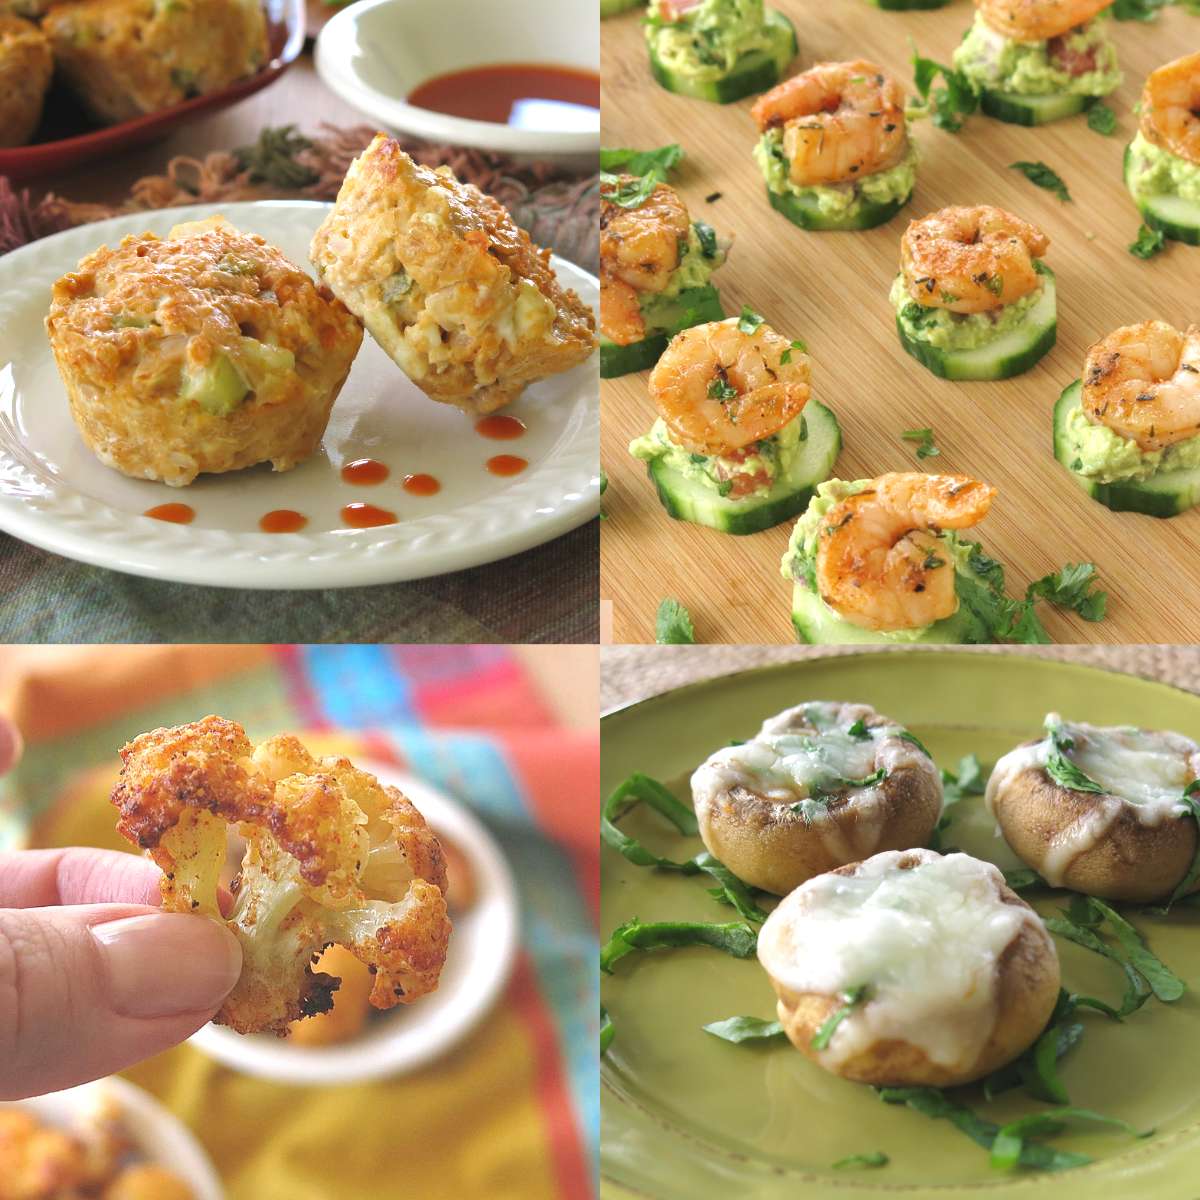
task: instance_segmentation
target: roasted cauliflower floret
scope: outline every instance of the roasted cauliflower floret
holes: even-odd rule
[[[407,1003],[436,988],[450,932],[444,897],[446,869],[438,841],[409,799],[341,758],[314,759],[294,736],[276,736],[253,748],[241,725],[212,715],[198,722],[143,734],[121,749],[124,767],[111,799],[120,812],[118,831],[148,852],[165,874],[161,886],[164,909],[202,913],[225,922],[243,946],[242,976],[214,1020],[244,1033],[270,1031],[284,1035],[291,1020],[329,1010],[338,979],[312,970],[312,963],[328,945],[341,945],[369,967],[374,979],[369,1000],[377,1009]],[[232,887],[233,909],[224,917],[218,902],[218,882],[230,824],[246,839],[246,853]]]

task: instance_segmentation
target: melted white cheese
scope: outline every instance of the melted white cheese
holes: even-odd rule
[[[1046,715],[1046,730],[1060,726],[1074,746],[1060,752],[1105,791],[1083,793],[1091,802],[1086,812],[1051,838],[1039,871],[1050,884],[1061,887],[1071,863],[1102,840],[1126,805],[1143,825],[1154,826],[1168,818],[1184,815],[1189,811],[1182,798],[1185,787],[1200,774],[1200,748],[1189,739],[1172,732],[1147,731],[1128,726],[1100,727],[1080,722],[1066,722],[1056,713]],[[1026,769],[1044,769],[1054,748],[1049,732],[1040,742],[1017,748],[999,760],[987,785],[985,804],[994,814],[994,802]]]
[[[757,957],[774,980],[791,991],[836,994],[866,984],[869,997],[840,1023],[820,1058],[833,1067],[881,1040],[901,1039],[921,1048],[932,1061],[951,1069],[968,1069],[975,1061],[994,1028],[997,964],[1000,956],[1027,923],[1038,921],[1029,908],[1002,903],[996,888],[1004,879],[996,867],[960,853],[942,856],[928,850],[883,852],[861,863],[853,875],[824,874],[802,884],[782,901],[761,928]],[[921,864],[902,871],[897,863],[916,855]]]
[[[897,738],[903,728],[894,724],[866,727],[867,737],[852,737],[848,731],[856,722],[874,719],[877,715],[870,706],[817,701],[796,706],[767,719],[754,739],[716,751],[693,773],[691,784],[696,811],[720,804],[737,787],[777,806],[775,820],[806,825],[820,837],[827,851],[839,861],[850,862],[873,853],[882,834],[882,822],[870,818],[884,803],[882,781],[845,792],[845,804],[863,810],[863,818],[844,833],[819,798],[828,791],[840,791],[841,781],[867,779],[883,769],[884,778],[899,766],[930,766],[927,757],[911,743]]]

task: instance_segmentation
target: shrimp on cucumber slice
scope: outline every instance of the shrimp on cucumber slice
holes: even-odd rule
[[[953,62],[980,97],[980,108],[988,115],[1007,122],[1029,126],[1047,123],[1080,113],[1121,84],[1115,49],[1101,16],[1112,0],[976,0],[977,19],[953,54]]]
[[[875,64],[862,59],[844,62],[823,62],[785,81],[757,101],[750,112],[762,135],[753,153],[766,180],[770,204],[794,223],[809,230],[867,229],[888,220],[909,200],[915,179],[916,157],[905,117],[905,95],[899,84]]]
[[[1148,76],[1140,99],[1139,131],[1125,153],[1124,172],[1126,184],[1147,225],[1162,231],[1167,238],[1195,245],[1200,243],[1200,52],[1195,52],[1158,68]]]
[[[1082,377],[1064,389],[1054,411],[1054,455],[1092,497],[1115,511],[1134,511],[1162,517],[1172,516],[1200,504],[1200,327],[1193,325],[1183,332],[1163,321],[1153,320],[1119,328],[1095,343],[1088,351]]]
[[[649,390],[659,416],[649,434],[632,442],[630,452],[645,462],[669,516],[741,535],[765,529],[795,515],[807,504],[813,485],[828,477],[840,448],[840,430],[831,411],[811,399],[810,360],[801,343],[781,336],[754,314],[688,328],[674,338],[650,375]]]
[[[653,76],[662,87],[679,95],[726,104],[774,86],[798,50],[793,23],[779,11],[766,9],[762,0],[650,0],[644,28]]]
[[[724,316],[719,297],[708,278],[723,262],[728,248],[705,223],[692,221],[685,204],[670,185],[659,181],[647,192],[638,177],[623,175],[605,178],[601,186],[600,247],[600,294],[601,374],[608,378],[650,368],[658,360],[670,337],[684,327]]]
[[[953,380],[999,380],[1028,370],[1056,343],[1056,294],[1053,273],[1040,261],[1050,245],[1047,236],[1031,223],[995,206],[951,206],[910,223],[901,240],[901,271],[891,288],[899,336],[905,350],[935,374]]]

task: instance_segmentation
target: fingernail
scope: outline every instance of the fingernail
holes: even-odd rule
[[[158,1017],[216,1009],[237,981],[241,967],[241,948],[232,934],[216,921],[200,916],[164,913],[134,916],[91,926],[91,932],[99,947],[108,975],[110,1003],[117,1014],[133,1017]]]

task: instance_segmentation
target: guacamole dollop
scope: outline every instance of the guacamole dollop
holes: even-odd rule
[[[1069,411],[1065,425],[1068,453],[1068,466],[1076,473],[1104,484],[1126,480],[1141,481],[1159,473],[1200,468],[1200,435],[1173,444],[1161,450],[1143,451],[1134,440],[1125,438],[1105,425],[1092,422],[1082,409],[1081,404],[1077,404]]]
[[[952,65],[967,77],[976,91],[987,90],[1023,95],[1076,94],[1094,96],[1106,95],[1118,87],[1122,79],[1115,47],[1108,37],[1102,16],[1072,31],[1061,40],[1065,55],[1081,57],[1090,55],[1095,63],[1092,69],[1075,76],[1067,72],[1050,56],[1048,42],[1015,42],[992,30],[978,14],[973,25],[954,52]]]
[[[698,81],[718,80],[729,74],[743,57],[757,51],[776,52],[781,40],[791,38],[788,26],[768,22],[763,0],[703,0],[676,20],[668,20],[658,0],[651,0],[645,31],[648,45],[665,68]]]
[[[719,241],[710,227],[696,221],[689,228],[687,238],[682,244],[679,263],[662,291],[639,293],[639,305],[647,333],[677,328],[679,319],[677,300],[682,291],[706,286],[713,271],[725,261],[728,245]]]
[[[799,197],[810,196],[823,216],[846,216],[865,202],[880,204],[906,200],[913,190],[918,162],[916,144],[910,138],[906,154],[895,166],[842,184],[822,186],[801,186],[791,181],[788,161],[783,149],[783,131],[777,127],[764,133],[754,147],[753,154],[770,190],[777,194],[791,193]]]
[[[739,475],[762,476],[756,487],[739,495],[737,500],[754,499],[766,495],[780,478],[786,475],[800,453],[807,436],[806,424],[802,413],[772,436],[754,443],[753,452],[739,459],[690,453],[672,441],[664,421],[658,418],[648,433],[630,442],[629,451],[632,456],[646,462],[662,459],[669,468],[723,496],[729,495],[734,489],[733,478]]]
[[[1126,175],[1131,191],[1136,195],[1172,194],[1191,202],[1200,203],[1200,165],[1152,144],[1139,130],[1128,149],[1129,160]]]
[[[889,296],[907,336],[948,351],[973,350],[1012,330],[1022,322],[1042,297],[1044,282],[1022,298],[991,312],[975,314],[958,314],[942,308],[919,305],[910,297],[901,272],[894,280]]]

